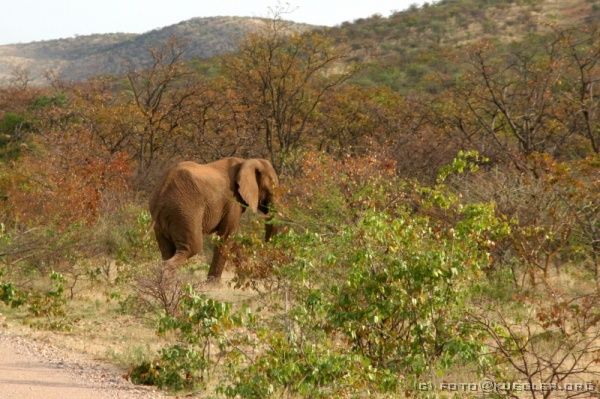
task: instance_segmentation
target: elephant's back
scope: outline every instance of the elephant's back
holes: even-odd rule
[[[175,211],[182,207],[189,207],[189,198],[199,191],[194,182],[194,178],[189,168],[182,167],[181,163],[171,168],[165,175],[153,193],[150,199],[150,211],[154,219],[157,220],[160,213],[171,211]]]
[[[209,166],[187,161],[178,163],[167,172],[161,182],[157,187],[150,199],[150,211],[154,220],[162,224],[167,224],[174,218],[190,218],[201,214],[203,209],[220,200],[219,196],[226,190],[227,180],[222,174]]]

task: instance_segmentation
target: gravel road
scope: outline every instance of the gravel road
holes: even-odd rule
[[[122,398],[127,399],[156,399],[168,397],[153,389],[134,385],[122,377],[123,371],[113,366],[88,359],[81,355],[67,352],[40,341],[12,334],[0,327],[0,399],[63,399],[67,398],[86,399]]]

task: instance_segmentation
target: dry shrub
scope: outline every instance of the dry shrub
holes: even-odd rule
[[[531,398],[564,397],[588,397],[591,392],[587,389],[597,390],[590,381],[597,381],[600,376],[600,369],[597,365],[600,361],[600,314],[598,313],[599,297],[597,293],[570,293],[558,286],[550,288],[546,286],[538,290],[535,295],[514,297],[514,303],[521,307],[508,311],[501,305],[496,303],[481,309],[475,314],[470,314],[469,319],[489,338],[488,347],[496,365],[494,379],[504,381],[523,381],[532,384],[555,384],[564,386],[568,384],[583,384],[579,388],[564,392],[559,390],[530,391]],[[499,391],[511,397],[519,397],[516,392],[508,388]]]
[[[6,86],[0,87],[0,119],[8,112],[15,112],[20,113],[25,107],[33,102],[36,97],[43,93],[43,89],[37,87],[17,86],[11,85],[13,86]]]
[[[103,206],[107,206],[106,201],[109,198],[118,203],[127,189],[130,172],[130,160],[126,154],[118,152],[113,154],[107,153],[95,144],[87,132],[63,133],[49,133],[37,143],[38,150],[29,152],[18,159],[15,163],[12,174],[4,176],[2,183],[7,194],[11,217],[15,223],[29,226],[43,224],[48,226],[53,225],[63,229],[75,222],[90,224],[96,221]]]
[[[130,172],[130,159],[123,153],[109,153],[96,143],[90,133],[84,130],[63,131],[52,131],[34,136],[30,148],[14,160],[0,168],[0,191],[6,195],[2,205],[2,215],[7,239],[0,242],[0,251],[6,263],[12,265],[19,263],[22,268],[30,266],[40,270],[54,269],[75,276],[82,270],[78,265],[78,259],[95,257],[103,250],[96,236],[97,230],[88,228],[97,223],[101,214],[120,208],[130,194],[128,187]]]
[[[550,270],[554,269],[558,272],[566,265],[570,263],[592,271],[598,280],[600,273],[600,266],[597,254],[600,249],[597,237],[600,220],[600,181],[597,177],[598,162],[597,157],[568,162],[558,162],[549,156],[536,154],[528,160],[537,174],[522,172],[510,167],[496,168],[464,176],[455,177],[451,181],[453,188],[462,195],[465,201],[494,201],[498,212],[512,222],[513,228],[510,238],[496,248],[496,260],[505,262],[511,257],[524,266],[526,274],[532,284],[536,284],[538,271],[546,279]]]
[[[305,208],[310,211],[320,206],[319,200],[323,200],[331,194],[334,199],[336,193],[343,197],[344,207],[360,205],[355,201],[369,201],[365,198],[360,198],[359,191],[371,185],[379,183],[386,184],[394,179],[396,170],[396,165],[395,161],[387,157],[382,152],[374,151],[366,155],[358,156],[347,156],[337,159],[319,152],[307,152],[303,158],[301,165],[301,175],[283,182],[284,188],[282,195],[283,209],[298,208]]]
[[[155,262],[148,265],[146,270],[136,278],[134,288],[143,306],[149,309],[159,308],[165,311],[169,315],[175,315],[181,300],[185,294],[185,287],[187,284],[180,270],[174,270],[164,267],[163,262]]]
[[[426,125],[414,130],[400,135],[394,140],[392,149],[394,158],[397,164],[398,173],[402,176],[408,178],[416,178],[421,181],[429,183],[434,181],[440,168],[450,163],[454,158],[459,150],[464,148],[458,137],[453,137],[442,132],[430,125]]]
[[[397,172],[403,176],[430,182],[434,180],[440,167],[451,162],[458,150],[469,147],[461,135],[448,131],[448,122],[443,118],[448,109],[441,109],[433,99],[425,94],[404,96],[387,87],[381,86],[367,88],[351,85],[344,85],[328,95],[319,107],[319,120],[315,127],[320,133],[311,138],[311,142],[315,147],[339,158],[347,155],[365,157],[375,153],[395,161]],[[440,103],[446,105],[448,101],[441,99]]]
[[[229,259],[235,270],[235,276],[232,281],[234,288],[249,288],[259,292],[264,291],[272,291],[282,282],[275,272],[277,268],[292,261],[290,255],[283,249],[264,242],[255,237],[256,239],[250,241],[246,240],[232,245],[232,250]]]
[[[415,112],[408,112],[407,100],[389,88],[383,86],[366,88],[354,85],[348,84],[336,89],[324,98],[319,107],[319,120],[316,126],[321,133],[311,138],[314,143],[319,149],[338,156],[349,155],[363,155],[369,152],[373,147],[374,143],[381,145],[397,134],[399,129],[411,127],[411,119],[416,118]]]

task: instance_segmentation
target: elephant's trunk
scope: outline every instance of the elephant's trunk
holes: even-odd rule
[[[281,222],[286,220],[281,213],[273,210],[269,214],[265,216],[265,241],[268,242],[274,236],[283,233],[287,230],[286,226]]]
[[[273,215],[269,215],[265,221],[265,242],[269,242],[272,237],[277,233],[277,228],[274,223],[274,219]]]

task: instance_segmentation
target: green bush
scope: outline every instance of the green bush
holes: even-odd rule
[[[153,385],[174,390],[192,389],[199,385],[203,380],[203,374],[211,364],[198,350],[182,345],[177,344],[161,349],[157,360],[149,362],[144,362],[132,369],[130,376],[133,383],[145,385]]]
[[[136,262],[155,259],[157,247],[151,227],[152,223],[151,216],[147,210],[132,206],[126,209],[121,210],[115,219],[106,220],[107,225],[104,239],[109,251],[115,255],[118,260],[124,263],[134,263]]]
[[[484,344],[481,332],[472,328],[463,315],[470,310],[470,294],[484,276],[482,269],[489,266],[494,242],[509,233],[508,224],[497,218],[494,203],[463,204],[442,182],[451,174],[477,170],[474,161],[481,161],[475,152],[461,153],[453,164],[443,169],[436,185],[429,187],[385,176],[363,179],[360,165],[353,165],[349,173],[341,169],[335,179],[315,178],[320,184],[302,206],[294,208],[294,222],[308,227],[304,229],[291,227],[287,234],[276,237],[269,250],[253,251],[253,264],[270,264],[276,281],[272,295],[284,297],[284,302],[272,307],[279,316],[261,323],[269,326],[269,333],[261,340],[268,349],[245,368],[233,373],[236,379],[223,391],[229,395],[249,398],[275,396],[284,391],[306,397],[360,395],[366,392],[397,393],[399,389],[410,390],[419,376],[439,372],[457,364],[478,364]],[[401,198],[410,198],[412,204],[402,205]],[[343,372],[335,367],[342,362],[347,366]],[[328,211],[334,202],[335,212]]]
[[[51,285],[49,289],[45,290],[23,290],[16,287],[14,283],[0,280],[0,301],[11,307],[15,308],[26,305],[28,314],[34,318],[30,323],[30,327],[54,330],[70,330],[75,319],[68,314],[67,304],[67,300],[64,294],[64,285],[65,279],[62,274],[52,271],[50,275]],[[2,270],[0,270],[0,277],[2,277]]]
[[[16,288],[13,283],[9,282],[0,282],[0,301],[11,307],[15,308],[20,306],[24,304],[26,300],[26,294]]]
[[[197,293],[188,284],[184,298],[180,301],[177,314],[173,316],[169,315],[164,316],[159,320],[158,334],[175,333],[177,342],[160,350],[158,358],[152,362],[145,362],[133,368],[129,376],[134,383],[154,385],[174,390],[193,389],[201,385],[205,382],[215,358],[219,359],[226,355],[236,338],[227,336],[227,331],[231,329],[242,325],[249,314],[245,314],[233,312],[230,304],[213,300]]]
[[[0,121],[0,133],[13,134],[16,130],[23,129],[27,129],[31,127],[31,123],[27,120],[25,116],[15,113],[11,112],[7,112]]]
[[[488,264],[488,254],[479,244],[477,239],[486,232],[487,226],[473,220],[488,217],[493,208],[480,207],[476,210],[466,207],[463,219],[452,229],[444,230],[424,218],[403,215],[394,217],[376,212],[365,215],[353,233],[353,248],[344,248],[348,253],[339,255],[339,261],[350,264],[347,279],[331,288],[331,303],[328,316],[331,326],[344,334],[357,352],[361,353],[379,367],[419,375],[435,368],[438,358],[447,366],[457,358],[474,359],[481,344],[462,321],[470,285],[478,279],[480,268]]]
[[[55,330],[61,330],[65,331],[70,330],[75,319],[69,313],[67,307],[67,299],[64,293],[64,287],[65,279],[62,274],[54,271],[50,272],[51,287],[43,291],[33,291],[28,295],[27,302],[27,309],[29,314],[37,319],[31,322],[31,327]]]
[[[21,114],[12,112],[6,112],[2,118],[0,118],[0,161],[9,161],[18,158],[24,148],[27,148],[26,136],[22,133],[32,131],[32,122],[25,116]]]
[[[64,107],[68,102],[66,94],[62,93],[51,95],[43,95],[38,97],[31,103],[30,107],[35,110],[40,110],[45,108],[54,106],[59,107]]]
[[[62,274],[52,271],[50,275],[50,278],[53,283],[50,289],[42,293],[36,293],[32,294],[29,304],[29,311],[32,315],[37,317],[42,316],[65,316],[65,311],[64,307],[66,303],[66,299],[64,296],[64,278]]]
[[[268,349],[262,354],[247,368],[233,370],[233,377],[231,383],[220,388],[219,391],[229,397],[253,399],[284,396],[284,392],[308,398],[335,397],[342,397],[347,394],[369,393],[369,385],[377,381],[380,386],[387,384],[393,388],[398,382],[397,377],[371,367],[368,360],[357,354],[344,352],[342,348],[336,348],[329,341],[311,342],[291,340],[283,334],[267,333],[264,338],[268,343]]]

